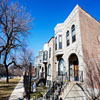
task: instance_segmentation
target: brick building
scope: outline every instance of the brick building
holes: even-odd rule
[[[55,28],[54,27],[55,32],[55,36],[48,42],[48,47],[49,49],[47,50],[48,54],[47,59],[47,68],[49,68],[49,63],[53,62],[52,63],[51,71],[50,73],[52,76],[53,77],[57,77],[57,76],[64,82],[66,78],[71,82],[81,82],[85,81],[87,77],[87,73],[86,73],[89,69],[89,63],[92,61],[96,61],[97,65],[98,64],[100,63],[100,22],[99,22],[84,10],[79,6],[77,4],[76,6],[64,22],[62,23],[57,24]],[[94,83],[97,84],[95,87],[100,88],[98,84],[99,83]],[[48,75],[47,79],[51,80],[52,83],[52,78],[51,79]],[[49,52],[51,52],[50,46],[51,47],[53,47],[52,53]],[[92,70],[95,70],[95,65],[94,65]],[[50,59],[50,55],[51,53],[52,59]],[[52,46],[52,40],[54,45]],[[96,75],[96,72],[92,74]],[[48,72],[50,71],[47,71],[47,74],[49,74]],[[64,95],[65,97],[65,94]]]

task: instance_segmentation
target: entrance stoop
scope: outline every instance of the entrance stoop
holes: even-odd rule
[[[77,84],[77,82],[70,82],[68,86],[67,84],[67,86],[64,90],[61,96],[59,96],[63,98],[63,100],[86,100],[86,97],[83,91]],[[81,85],[82,87],[82,82]],[[79,84],[79,83],[78,82],[78,84]]]

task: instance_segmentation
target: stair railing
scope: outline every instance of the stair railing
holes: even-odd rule
[[[44,96],[45,99],[49,99],[50,97],[54,96],[54,93],[57,87],[58,86],[56,86],[59,81],[58,74],[58,72],[56,72],[56,75],[55,80],[54,78],[50,88]]]
[[[85,81],[83,79],[83,71],[79,71],[79,81],[81,82]]]
[[[64,90],[68,84],[69,82],[69,74],[68,76],[69,72],[68,70],[66,73],[65,71],[65,78],[64,78],[62,87],[61,92],[64,91]]]
[[[54,95],[57,90],[58,85],[60,85],[61,89],[60,93],[59,94],[62,92],[67,85],[69,81],[69,77],[68,72],[69,71],[65,72],[65,75],[59,76],[57,71],[56,73],[56,75],[55,79],[53,79],[52,85],[50,89],[48,91],[44,96],[45,100],[47,97],[47,99],[53,97],[53,99],[55,99],[55,95]]]

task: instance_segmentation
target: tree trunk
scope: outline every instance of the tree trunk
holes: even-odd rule
[[[9,83],[9,78],[8,77],[9,75],[8,70],[8,66],[6,64],[5,68],[6,66],[6,83]]]

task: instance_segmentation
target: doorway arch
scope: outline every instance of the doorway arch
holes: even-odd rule
[[[74,53],[72,53],[69,57],[68,59],[69,63],[69,80],[72,81],[79,81],[79,76],[78,71],[79,73],[78,68],[79,70],[78,66],[79,68],[78,64],[79,66],[79,61],[77,55]]]

